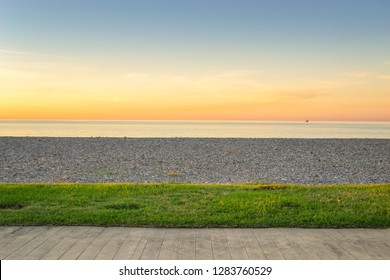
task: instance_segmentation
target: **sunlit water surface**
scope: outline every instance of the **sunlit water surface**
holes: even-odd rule
[[[291,122],[269,121],[56,121],[49,121],[0,120],[0,136],[37,136],[60,137],[173,137],[202,137],[225,138],[383,138],[390,139],[390,122]]]

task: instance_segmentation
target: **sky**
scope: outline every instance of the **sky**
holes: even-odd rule
[[[278,120],[367,121],[390,121],[390,0],[147,0],[0,0],[0,119],[157,120]]]

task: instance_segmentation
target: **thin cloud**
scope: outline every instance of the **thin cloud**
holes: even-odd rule
[[[348,72],[350,73],[346,73],[344,74],[351,77],[364,78],[371,77],[375,75],[375,73],[369,72]]]
[[[318,84],[322,86],[322,88],[328,89],[331,88],[340,88],[344,87],[353,86],[360,83],[361,82],[349,82],[334,80],[335,81],[329,80],[322,80],[318,81]]]
[[[304,77],[298,78],[305,83],[306,87],[312,88],[323,89],[334,89],[347,87],[354,86],[358,84],[362,83],[362,81],[352,80],[346,80],[345,78],[341,79],[329,80],[320,80],[312,78]]]
[[[27,56],[52,56],[50,55],[45,54],[30,52],[14,50],[4,49],[0,49],[0,54],[10,55]]]
[[[283,98],[287,98],[293,100],[304,100],[316,98],[325,96],[329,96],[330,94],[314,90],[297,90],[299,89],[296,90],[282,91],[278,93],[281,96],[283,96]]]
[[[209,86],[214,86],[218,85],[219,88],[230,88],[241,89],[251,87],[259,87],[265,84],[262,81],[262,72],[250,70],[232,70],[230,71],[221,72],[207,75],[198,78],[198,84],[201,84]]]
[[[125,74],[125,78],[135,79],[144,78],[149,78],[152,76],[144,73],[133,72],[129,72]]]
[[[95,69],[86,67],[81,65],[75,65],[67,63],[57,62],[46,62],[26,61],[24,64],[20,62],[12,63],[0,63],[1,70],[0,68],[1,73],[4,77],[19,78],[30,78],[46,80],[56,77],[59,78],[69,77],[76,78],[80,78],[89,77],[93,75],[97,75],[97,71]]]
[[[0,53],[5,54],[10,54],[25,55],[29,55],[30,53],[23,52],[11,50],[4,49],[0,49]]]
[[[386,79],[386,80],[390,79],[390,75],[386,74],[377,73],[367,72],[350,72],[345,74],[351,77],[362,78],[367,78],[369,77],[377,79]]]
[[[144,84],[146,84],[145,83],[149,85],[154,84],[158,84],[156,83],[167,85],[193,85],[195,82],[191,77],[183,75],[179,75],[167,73],[166,74],[158,73],[135,72],[128,72],[123,75],[124,80],[130,80],[135,83]]]
[[[390,65],[390,60],[385,62],[384,61],[384,65]]]
[[[254,75],[262,74],[263,73],[259,71],[249,70],[231,70],[233,71],[228,71],[216,74],[212,77],[217,78],[230,78],[247,77],[251,77]]]

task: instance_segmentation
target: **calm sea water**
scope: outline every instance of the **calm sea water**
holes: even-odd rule
[[[38,136],[61,137],[181,137],[201,137],[242,138],[383,138],[390,139],[390,122],[286,122],[264,121],[45,121],[0,120],[0,136]]]

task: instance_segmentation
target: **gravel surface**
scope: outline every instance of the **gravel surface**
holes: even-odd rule
[[[205,183],[254,182],[281,182],[315,184],[340,183],[377,183],[390,182],[390,139],[271,139],[187,138],[57,138],[35,137],[0,137],[0,182],[182,182]]]

